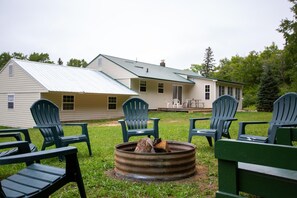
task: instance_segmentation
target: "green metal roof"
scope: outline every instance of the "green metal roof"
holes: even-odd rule
[[[189,70],[181,70],[168,67],[164,67],[159,65],[151,64],[138,61],[130,60],[111,56],[107,55],[100,54],[99,56],[105,57],[105,58],[118,65],[139,77],[140,78],[146,78],[163,80],[168,81],[172,81],[184,83],[195,83],[187,78],[189,77],[187,76],[191,76],[202,77],[199,74]]]

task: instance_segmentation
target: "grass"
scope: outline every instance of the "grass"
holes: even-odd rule
[[[165,197],[215,197],[215,193],[217,189],[217,161],[214,156],[214,148],[208,145],[206,138],[194,136],[192,143],[197,146],[196,155],[196,162],[198,166],[198,174],[192,179],[170,182],[137,182],[133,181],[116,179],[106,173],[114,168],[114,146],[122,142],[122,135],[120,127],[116,120],[107,120],[105,121],[90,121],[88,127],[91,141],[93,156],[89,157],[87,147],[85,143],[75,144],[79,151],[78,156],[80,165],[87,194],[89,198],[106,197]],[[160,137],[165,140],[176,140],[186,142],[188,137],[189,118],[194,117],[211,117],[210,113],[159,112],[158,112],[150,112],[150,117],[156,117],[160,118],[159,129]],[[238,125],[238,121],[254,121],[254,120],[265,121],[271,120],[272,113],[238,112],[236,116],[237,121],[232,123],[230,130],[231,137],[235,139],[237,138]],[[52,198],[61,197],[79,197],[76,184],[72,183],[59,190],[51,196]],[[12,174],[17,170],[21,168],[21,164],[11,166],[1,166],[0,171],[1,179]],[[30,129],[29,131],[33,143],[40,149],[43,139],[40,133],[37,129]],[[254,134],[266,136],[268,125],[260,125],[252,126],[247,127],[246,131],[252,131]],[[80,132],[79,128],[73,127],[65,127],[65,134],[74,134]],[[64,163],[59,162],[58,159],[51,159],[46,162],[52,165],[62,167]],[[200,121],[199,127],[208,128],[210,122],[206,121]],[[138,140],[140,137],[132,137],[129,141]]]

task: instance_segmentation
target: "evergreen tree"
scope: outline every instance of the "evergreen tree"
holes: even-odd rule
[[[63,62],[61,58],[58,59],[58,64],[61,65],[63,65]]]
[[[279,90],[278,83],[273,75],[271,70],[269,66],[265,66],[267,67],[264,67],[264,71],[261,78],[260,85],[258,93],[257,106],[257,111],[262,112],[272,112],[273,110],[273,104],[275,100],[279,97]]]
[[[214,70],[214,60],[215,62],[213,55],[214,57],[212,49],[209,46],[206,50],[205,54],[204,63],[202,64],[202,68],[200,72],[204,77],[209,77],[211,72],[215,71]]]

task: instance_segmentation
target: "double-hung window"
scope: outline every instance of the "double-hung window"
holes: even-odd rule
[[[108,109],[111,110],[115,110],[117,106],[117,98],[115,97],[108,97]]]
[[[164,93],[164,83],[158,83],[158,93]]]
[[[14,109],[15,97],[15,95],[11,94],[9,94],[8,97],[8,109]]]
[[[140,92],[146,92],[146,86],[147,88],[146,81],[142,80],[141,80],[140,83]]]
[[[209,100],[210,98],[210,85],[205,85],[205,100]]]
[[[62,107],[63,105],[63,110],[74,110],[74,96],[72,95],[63,95],[63,102]]]

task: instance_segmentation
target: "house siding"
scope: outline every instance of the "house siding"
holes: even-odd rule
[[[216,98],[216,82],[212,80],[206,79],[202,79],[198,78],[200,79],[191,79],[195,82],[195,86],[193,86],[189,92],[190,93],[189,98],[190,99],[199,99],[201,103],[205,104],[204,105],[204,108],[212,108],[212,104],[213,102]],[[210,98],[208,99],[209,100],[205,99],[205,86],[208,85],[210,86]]]
[[[29,109],[34,102],[39,99],[40,99],[40,93],[14,93],[15,96],[14,109],[8,109],[7,102],[7,94],[5,93],[1,93],[0,96],[0,110],[1,108],[0,124],[1,126],[18,127],[30,128],[35,125],[34,121],[31,115],[30,109]]]
[[[42,98],[46,98],[46,99],[50,100],[58,106],[60,111],[60,117],[61,121],[73,121],[90,120],[107,119],[118,118],[123,116],[122,105],[130,96],[125,96],[98,94],[87,94],[65,93],[45,93],[47,94],[42,94]],[[75,105],[74,110],[62,110],[62,101],[63,95],[73,95],[74,97]],[[117,97],[117,109],[113,110],[107,110],[108,104],[108,97]]]
[[[104,57],[100,56],[99,56],[90,63],[87,67],[88,69],[92,69],[97,71],[101,71],[110,76],[114,79],[120,82],[129,88],[131,88],[130,81],[131,78],[136,78],[138,77],[120,66],[112,62]],[[101,59],[101,61],[98,60]]]
[[[27,92],[31,93],[42,92],[46,92],[47,90],[40,84],[34,79],[25,71],[17,64],[14,62],[9,62],[3,69],[1,73],[0,74],[0,84],[1,84],[0,88],[0,92],[1,94],[6,93],[23,93]],[[9,65],[12,65],[13,69],[13,75],[9,77]]]
[[[150,110],[151,109],[166,108],[168,103],[172,103],[173,96],[172,91],[174,85],[179,85],[183,87],[183,100],[184,102],[186,97],[187,98],[189,88],[194,85],[189,85],[180,83],[178,84],[174,82],[164,81],[160,80],[140,79],[132,79],[131,84],[131,89],[134,91],[139,93],[139,97],[146,101],[149,105]],[[147,88],[146,92],[140,92],[140,87],[139,85],[141,80],[147,81],[146,82]],[[163,83],[164,85],[164,93],[158,93],[158,83]]]

